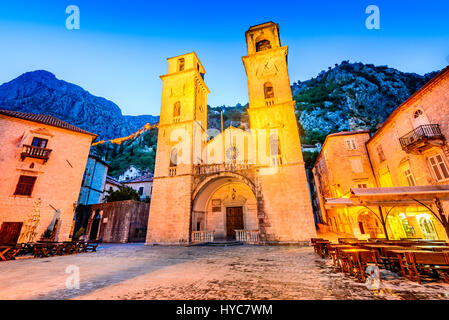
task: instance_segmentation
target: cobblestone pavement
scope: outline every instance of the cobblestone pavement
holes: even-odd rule
[[[366,285],[333,270],[331,261],[318,258],[311,248],[284,246],[191,247],[153,247],[135,244],[103,245],[97,253],[91,253],[41,259],[24,259],[0,263],[0,299],[449,299],[449,285],[441,283],[427,283],[422,285],[401,279],[393,273],[382,272],[382,281],[380,290],[369,290]],[[80,289],[66,289],[66,279],[71,275],[66,273],[67,266],[79,266],[80,274]]]

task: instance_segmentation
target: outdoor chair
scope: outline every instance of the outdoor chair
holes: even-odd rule
[[[97,240],[90,240],[89,242],[88,240],[85,250],[85,252],[96,252],[96,250],[99,245],[101,241]]]
[[[16,255],[20,252],[20,247],[15,244],[0,244],[0,261],[4,261],[15,260]]]

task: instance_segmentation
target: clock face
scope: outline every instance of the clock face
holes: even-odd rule
[[[258,78],[273,76],[277,75],[278,71],[278,69],[274,62],[270,59],[265,62],[266,63],[261,64],[259,68],[258,69],[256,74]]]

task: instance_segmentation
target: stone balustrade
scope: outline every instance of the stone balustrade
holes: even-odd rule
[[[214,231],[193,231],[191,237],[193,243],[206,242],[213,242],[214,240]]]
[[[259,243],[259,230],[235,230],[236,234],[236,240],[241,242],[248,243]]]
[[[199,165],[195,166],[195,171],[194,171],[196,175],[201,175],[214,174],[222,172],[233,172],[241,170],[247,170],[252,168],[252,165],[251,165],[247,163],[218,163],[220,164]]]

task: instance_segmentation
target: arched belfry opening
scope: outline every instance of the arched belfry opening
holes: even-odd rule
[[[256,44],[256,52],[264,51],[267,50],[272,49],[271,42],[269,40],[263,39],[264,40],[257,41]]]

